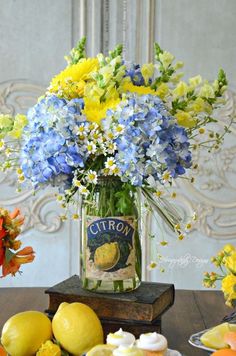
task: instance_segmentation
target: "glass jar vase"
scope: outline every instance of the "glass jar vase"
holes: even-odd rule
[[[119,178],[109,177],[100,177],[94,189],[82,202],[82,216],[81,276],[83,288],[93,291],[100,292],[120,293],[134,290],[140,285],[141,279],[141,254],[140,231],[140,202],[137,189],[128,183],[123,183]]]

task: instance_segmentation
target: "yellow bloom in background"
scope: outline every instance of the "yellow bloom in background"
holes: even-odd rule
[[[185,127],[186,128],[191,128],[195,126],[197,121],[196,119],[191,116],[188,112],[185,112],[180,110],[175,114],[176,120],[177,118],[177,123],[181,126]]]
[[[28,122],[28,120],[26,116],[21,114],[18,114],[15,116],[13,128],[11,132],[8,134],[12,137],[17,139],[21,137],[22,133],[22,131],[27,124]]]
[[[226,244],[223,249],[223,252],[230,253],[234,251],[235,251],[235,247],[231,244]]]
[[[233,273],[236,274],[236,251],[231,251],[229,256],[225,256],[224,259],[224,263],[225,267]]]
[[[157,95],[157,92],[149,87],[141,86],[137,86],[131,83],[132,82],[125,81],[122,86],[122,92],[127,92],[136,93],[140,95],[146,95],[148,94]]]
[[[60,347],[56,344],[54,344],[50,339],[43,344],[42,345],[36,354],[36,356],[61,356],[61,351]]]
[[[169,88],[167,84],[165,83],[161,83],[157,89],[156,92],[157,95],[163,100],[169,92]]]
[[[68,99],[70,99],[78,97],[82,97],[84,94],[84,88],[87,80],[89,80],[92,72],[96,71],[98,68],[98,62],[97,58],[90,58],[79,62],[79,63],[69,66],[64,70],[52,79],[49,89],[50,92],[58,94]]]
[[[196,76],[191,78],[189,78],[189,83],[190,85],[193,89],[200,85],[202,82],[202,77],[199,75]]]
[[[161,61],[164,68],[165,69],[167,69],[169,65],[171,65],[175,57],[169,52],[165,51],[164,52],[159,54],[160,61]]]
[[[120,102],[120,99],[112,100],[108,100],[104,102],[99,102],[88,99],[90,98],[84,98],[85,106],[82,114],[86,115],[87,120],[93,122],[97,122],[95,123],[100,124],[102,119],[106,118],[106,113],[108,109],[115,109]]]
[[[201,88],[199,94],[200,97],[209,98],[214,98],[215,96],[214,90],[212,86],[208,83],[206,82]]]
[[[154,73],[154,68],[155,68],[153,63],[147,63],[149,64],[144,64],[141,69],[141,72],[144,79],[146,85],[148,84],[150,77],[151,79]]]
[[[231,301],[235,299],[236,299],[236,276],[232,275],[234,274],[229,274],[229,275],[225,277],[222,281],[222,283],[221,290],[222,290],[224,294],[226,299],[227,299],[226,304],[230,306],[231,306]]]
[[[185,96],[189,91],[190,90],[189,86],[185,83],[186,82],[180,81],[177,86],[173,91],[173,95],[177,97]]]

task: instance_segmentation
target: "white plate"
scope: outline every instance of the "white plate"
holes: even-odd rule
[[[200,339],[203,334],[207,331],[211,329],[207,329],[205,330],[204,330],[200,332],[194,334],[190,336],[189,340],[188,340],[191,345],[198,348],[202,349],[209,352],[213,352],[217,350],[215,349],[214,349],[207,347],[203,345]]]
[[[174,350],[172,350],[168,349],[167,351],[167,355],[165,356],[182,356],[178,351]]]

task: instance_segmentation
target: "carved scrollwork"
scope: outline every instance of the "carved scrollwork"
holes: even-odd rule
[[[34,228],[39,231],[51,233],[59,230],[62,224],[59,215],[56,211],[56,204],[52,205],[55,199],[54,193],[45,193],[40,195],[34,196],[32,190],[24,190],[20,193],[16,193],[16,177],[14,173],[0,174],[0,187],[1,191],[0,196],[0,206],[12,208],[16,206],[20,207],[25,217],[24,231]],[[0,84],[0,112],[3,113],[14,114],[18,112],[25,113],[29,107],[35,104],[38,98],[46,90],[42,86],[30,83],[25,80],[19,80],[17,81],[8,81]]]
[[[0,84],[0,112],[6,114],[25,113],[30,106],[34,105],[37,101],[38,97],[44,94],[45,88],[40,85],[31,83],[26,80],[17,80],[15,81],[7,81]]]

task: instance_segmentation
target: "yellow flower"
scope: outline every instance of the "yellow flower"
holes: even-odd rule
[[[208,83],[205,83],[201,88],[199,94],[200,97],[210,98],[214,98],[215,96],[213,87]]]
[[[61,351],[60,347],[56,344],[54,344],[50,339],[43,344],[41,346],[39,350],[37,351],[36,356],[61,356]]]
[[[171,64],[173,61],[175,57],[169,52],[165,51],[162,53],[160,53],[159,57],[162,64],[165,70],[166,69],[167,69]]]
[[[180,81],[177,86],[173,91],[173,95],[177,97],[185,96],[188,92],[190,88],[188,86],[185,82],[181,81]]]
[[[229,256],[225,256],[224,259],[224,263],[225,267],[233,273],[236,274],[236,251],[231,251],[230,255]]]
[[[100,125],[101,120],[105,118],[106,117],[106,113],[108,109],[115,109],[118,104],[120,103],[120,99],[112,100],[108,100],[102,103],[91,100],[89,98],[85,98],[84,100],[85,104],[84,111],[83,109],[83,114],[85,114],[88,121],[95,122]]]
[[[231,299],[235,299],[236,297],[236,289],[235,291],[236,283],[236,276],[232,275],[234,274],[228,274],[222,281],[222,286],[221,288],[225,295],[226,295]]]
[[[90,77],[91,73],[97,70],[98,66],[98,60],[95,58],[90,58],[79,62],[79,63],[69,66],[64,70],[52,79],[49,89],[50,92],[57,93],[68,99],[70,99],[78,97],[82,97],[84,94],[84,89],[86,82]]]
[[[193,103],[192,102],[188,108],[189,111],[194,111],[195,113],[206,112],[209,114],[212,112],[212,108],[210,104],[205,101],[205,100],[200,97],[197,97],[195,101]]]
[[[146,94],[158,95],[157,92],[149,87],[141,86],[136,86],[130,82],[126,80],[122,86],[122,90],[123,92],[127,92],[136,93],[140,95],[148,95]]]
[[[157,89],[156,91],[156,95],[157,95],[163,100],[165,97],[169,92],[169,88],[167,84],[165,83],[161,83]]]
[[[21,114],[18,114],[15,116],[13,128],[11,132],[8,134],[12,137],[17,139],[21,137],[23,129],[27,124],[28,122],[28,120],[26,116]]]
[[[189,78],[189,81],[190,85],[193,89],[200,85],[202,81],[202,77],[199,75],[196,76],[191,78]]]
[[[177,118],[177,123],[181,126],[188,128],[191,128],[195,126],[197,121],[196,120],[196,119],[191,116],[188,112],[180,111],[179,111],[175,114],[176,120]]]
[[[151,79],[154,73],[154,67],[153,63],[147,63],[149,64],[144,64],[141,69],[141,72],[144,79],[146,85],[148,84],[150,77]]]
[[[235,247],[231,244],[226,244],[223,249],[223,252],[230,253],[234,251],[235,251]]]

